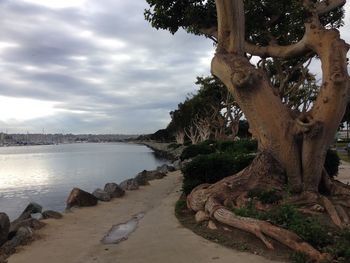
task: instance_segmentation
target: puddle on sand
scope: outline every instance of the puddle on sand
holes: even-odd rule
[[[136,215],[131,219],[125,223],[114,225],[112,227],[109,231],[103,238],[101,241],[104,244],[117,244],[122,241],[127,240],[128,236],[133,232],[136,230],[139,221],[144,217],[145,213],[141,212]]]

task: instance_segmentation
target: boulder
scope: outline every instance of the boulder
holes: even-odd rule
[[[142,186],[147,185],[149,185],[148,178],[148,173],[150,173],[146,170],[145,170],[141,172],[137,174],[137,175],[134,179],[136,180],[137,184]]]
[[[104,191],[110,194],[111,198],[117,198],[121,197],[125,195],[125,192],[118,184],[114,183],[107,183],[104,188]]]
[[[170,166],[166,164],[162,164],[164,165],[157,167],[157,169],[155,169],[159,172],[164,173],[172,172],[176,170],[175,169],[174,166]]]
[[[124,191],[129,190],[137,190],[139,189],[139,185],[138,185],[136,180],[134,179],[128,179],[124,181],[119,185]]]
[[[75,206],[82,207],[94,206],[97,205],[98,199],[93,195],[85,191],[78,188],[73,188],[68,198],[66,203],[67,205],[67,209],[68,209]]]
[[[0,254],[5,255],[9,255],[14,253],[15,251],[16,253],[16,247],[20,245],[24,245],[31,241],[33,236],[33,232],[31,228],[29,227],[20,227],[14,236],[9,240],[5,243],[3,245],[0,249]]]
[[[0,213],[0,246],[5,243],[8,239],[8,237],[10,226],[10,221],[8,215],[4,213]]]
[[[167,175],[164,173],[160,172],[156,170],[157,171],[152,171],[148,173],[148,179],[151,180],[161,179],[165,177]]]
[[[43,217],[42,213],[33,213],[32,215],[31,213],[31,218],[39,220],[43,219]]]
[[[51,218],[56,219],[61,219],[63,217],[61,213],[51,210],[47,210],[42,213],[43,217],[43,219],[47,219]]]
[[[17,233],[19,228],[24,227],[28,227],[32,229],[39,229],[46,225],[45,223],[36,219],[32,218],[27,218],[29,219],[22,220],[18,220],[18,219],[12,222],[11,223],[9,233],[9,237],[13,237]]]
[[[31,214],[40,213],[42,212],[42,206],[34,202],[31,202],[25,209],[22,213],[18,218],[17,220],[22,220],[26,219],[31,218]]]
[[[102,201],[107,202],[111,200],[111,194],[101,189],[97,188],[92,194],[99,200]]]

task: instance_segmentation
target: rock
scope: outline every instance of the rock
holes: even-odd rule
[[[39,220],[43,219],[43,217],[42,213],[33,213],[32,215],[31,213],[31,218]]]
[[[125,192],[118,184],[114,183],[107,183],[104,188],[104,191],[110,194],[111,198],[117,198],[121,197],[125,195]]]
[[[44,222],[38,220],[33,218],[28,218],[30,219],[20,220],[16,220],[11,223],[10,228],[9,235],[10,237],[15,235],[17,233],[19,228],[24,227],[28,227],[32,229],[39,229],[46,225]]]
[[[50,218],[57,219],[61,219],[63,217],[61,213],[55,211],[49,210],[47,210],[42,213],[44,219],[48,219]]]
[[[166,175],[167,174],[157,171],[152,171],[148,173],[148,180],[152,180],[161,179],[165,177]]]
[[[157,169],[155,169],[159,172],[164,173],[172,172],[176,170],[175,169],[173,166],[166,165],[168,164],[164,164],[161,166],[157,167]]]
[[[0,254],[7,255],[13,254],[16,250],[16,247],[20,245],[24,245],[31,241],[33,236],[33,232],[31,228],[29,227],[20,227],[17,232],[15,236],[10,240],[3,244],[3,245],[0,250]]]
[[[97,188],[92,194],[99,200],[102,201],[107,202],[111,200],[111,194],[110,194],[107,192],[101,189]]]
[[[139,185],[138,185],[136,180],[134,179],[128,179],[124,181],[119,185],[124,191],[127,190],[137,190],[139,189]]]
[[[208,228],[211,230],[217,230],[217,227],[215,223],[211,220],[208,222]]]
[[[172,163],[174,164],[172,164],[175,170],[180,170],[181,168],[181,160],[177,160]]]
[[[42,206],[34,202],[33,202],[29,204],[18,218],[17,220],[22,220],[26,219],[31,218],[31,214],[40,213],[42,212]]]
[[[5,243],[8,239],[8,237],[10,226],[10,221],[8,215],[4,213],[0,213],[0,246]]]
[[[148,185],[149,185],[148,178],[148,173],[150,173],[146,170],[143,171],[138,174],[137,175],[134,179],[135,179],[138,185],[143,185],[141,186]]]
[[[93,206],[97,205],[98,199],[93,195],[89,193],[78,188],[74,188],[71,192],[67,200],[67,209],[68,209],[74,206],[83,207]]]
[[[198,223],[201,222],[209,220],[209,215],[203,211],[202,212],[201,210],[197,212],[195,216],[196,223],[197,221]]]

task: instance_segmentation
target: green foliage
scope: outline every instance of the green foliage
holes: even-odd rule
[[[178,214],[180,213],[187,208],[186,200],[180,199],[176,202],[175,207],[175,213]]]
[[[310,257],[303,253],[299,252],[293,252],[291,255],[291,261],[294,263],[312,263],[313,261]]]
[[[277,224],[282,226],[294,232],[306,241],[312,245],[316,247],[321,247],[326,245],[331,242],[330,236],[328,236],[326,227],[320,224],[318,220],[312,217],[306,217],[299,212],[294,206],[290,205],[281,205],[276,212],[272,216],[271,220]]]
[[[220,80],[214,77],[206,77],[204,78],[198,77],[196,83],[199,87],[199,91],[194,94],[189,94],[189,95],[184,102],[178,104],[178,106],[176,110],[170,112],[171,120],[167,128],[169,132],[175,133],[180,130],[190,127],[195,119],[210,119],[214,114],[219,114],[223,106],[223,102],[229,97],[233,101],[232,97],[228,95],[228,91]]]
[[[279,1],[269,0],[263,1],[249,0],[245,0],[246,32],[246,36],[247,40],[258,45],[267,45],[271,39],[270,36],[274,37],[278,44],[283,45],[294,43],[302,37],[304,30],[304,23],[309,15],[305,10],[300,0],[286,1],[288,0]],[[196,34],[202,34],[203,29],[210,29],[217,26],[216,9],[215,0],[190,0],[146,0],[150,7],[145,12],[145,19],[150,22],[152,26],[158,29],[164,29],[174,33],[181,28]],[[344,11],[342,7],[321,16],[321,23],[329,27],[338,28],[343,24],[343,17]]]
[[[324,166],[329,176],[334,177],[338,175],[339,167],[340,163],[340,159],[336,151],[331,149],[327,151],[327,153],[326,158]]]
[[[266,212],[257,211],[254,206],[252,201],[246,208],[233,209],[233,212],[240,216],[256,218],[262,220],[267,220],[273,223],[282,227],[290,230],[298,235],[306,241],[312,245],[316,247],[322,247],[327,245],[331,243],[331,237],[327,233],[327,228],[321,224],[316,218],[310,217],[306,217],[297,210],[295,206],[290,205],[286,204],[278,206],[276,209]]]
[[[331,254],[333,257],[338,259],[337,262],[341,263],[350,262],[350,229],[346,229],[341,231],[341,232],[336,238],[335,244],[332,246],[327,248],[327,252]]]
[[[182,144],[172,143],[168,145],[167,148],[170,149],[176,149],[180,147],[181,145]]]
[[[155,132],[155,133],[150,135],[150,139],[153,140],[161,142],[169,142],[174,141],[174,136],[169,133],[167,129],[161,129]]]
[[[203,144],[191,145],[186,148],[185,148],[180,157],[181,161],[192,158],[198,155],[208,154],[213,153],[215,152],[215,148],[205,143],[206,144]]]
[[[201,184],[206,183],[214,183],[230,175],[232,175],[238,172],[250,164],[254,157],[255,156],[244,154],[239,154],[235,156],[231,154],[223,153],[215,153],[207,155],[201,155],[196,157],[181,170],[184,176],[183,185],[183,190],[186,195],[190,193],[192,189]]]
[[[217,142],[216,147],[220,152],[237,153],[235,152],[244,153],[252,153],[257,151],[257,147],[258,145],[256,140],[246,139],[241,139],[243,140],[233,141],[221,141]]]
[[[265,190],[257,188],[255,189],[253,189],[248,192],[248,197],[253,198],[255,198],[262,202],[264,204],[274,204],[279,202],[282,198],[283,197],[274,190]]]

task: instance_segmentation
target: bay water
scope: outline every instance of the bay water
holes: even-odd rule
[[[152,150],[142,145],[123,143],[78,143],[74,144],[68,144],[37,146],[0,147],[0,212],[4,212],[8,214],[11,219],[15,219],[23,210],[29,202],[36,202],[43,206],[44,209],[50,209],[62,212],[65,208],[65,202],[70,192],[73,187],[78,187],[86,191],[91,192],[97,188],[103,188],[105,183],[110,182],[114,182],[119,183],[124,180],[133,177],[143,170],[151,170],[167,162],[167,160],[157,158]]]

